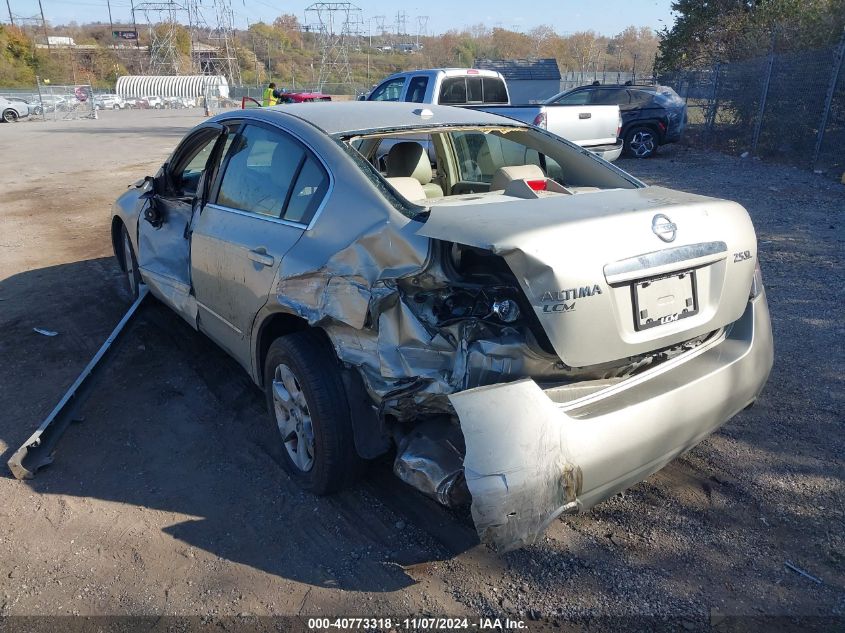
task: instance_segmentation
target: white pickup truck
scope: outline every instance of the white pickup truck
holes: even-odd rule
[[[622,123],[619,107],[615,105],[601,106],[589,105],[549,105],[539,104],[511,105],[506,82],[500,73],[488,70],[455,68],[457,69],[432,69],[402,72],[389,76],[374,88],[363,100],[372,101],[399,101],[467,107],[482,110],[535,125],[590,150],[608,161],[617,160],[624,144],[618,139]]]

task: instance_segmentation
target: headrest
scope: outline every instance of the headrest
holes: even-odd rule
[[[490,187],[490,191],[504,190],[512,182],[516,180],[526,180],[545,179],[546,177],[542,170],[539,166],[532,164],[527,165],[500,167],[494,174]]]
[[[395,144],[389,151],[386,159],[387,165],[387,178],[400,177],[410,177],[415,179],[422,185],[430,183],[432,178],[431,165],[426,151],[420,143],[405,141]]]
[[[410,201],[418,201],[426,199],[426,194],[421,184],[416,178],[408,177],[389,177],[386,179],[401,196]]]

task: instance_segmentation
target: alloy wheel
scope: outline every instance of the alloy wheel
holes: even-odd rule
[[[314,464],[314,434],[310,411],[300,384],[291,368],[286,364],[280,364],[275,368],[272,388],[272,392],[275,418],[285,447],[293,463],[300,471],[309,472]]]

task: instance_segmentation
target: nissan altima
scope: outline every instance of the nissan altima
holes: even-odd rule
[[[342,102],[231,111],[209,119],[189,132],[157,173],[138,181],[114,204],[111,227],[115,252],[133,295],[145,284],[152,294],[235,358],[263,392],[289,475],[313,494],[329,494],[353,479],[364,461],[390,454],[396,477],[447,506],[468,505],[481,539],[505,550],[533,542],[557,515],[582,511],[646,477],[692,447],[758,398],[773,363],[772,334],[752,221],[738,203],[647,185],[576,145],[526,124],[479,111],[408,103]]]

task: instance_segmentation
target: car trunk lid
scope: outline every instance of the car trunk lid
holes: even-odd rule
[[[741,317],[747,302],[756,260],[756,238],[748,213],[737,203],[656,187],[617,189],[570,195],[548,195],[532,200],[489,194],[431,205],[429,216],[418,233],[426,237],[487,249],[503,257],[516,277],[558,356],[570,367],[583,367],[620,360],[677,344],[725,326]]]

